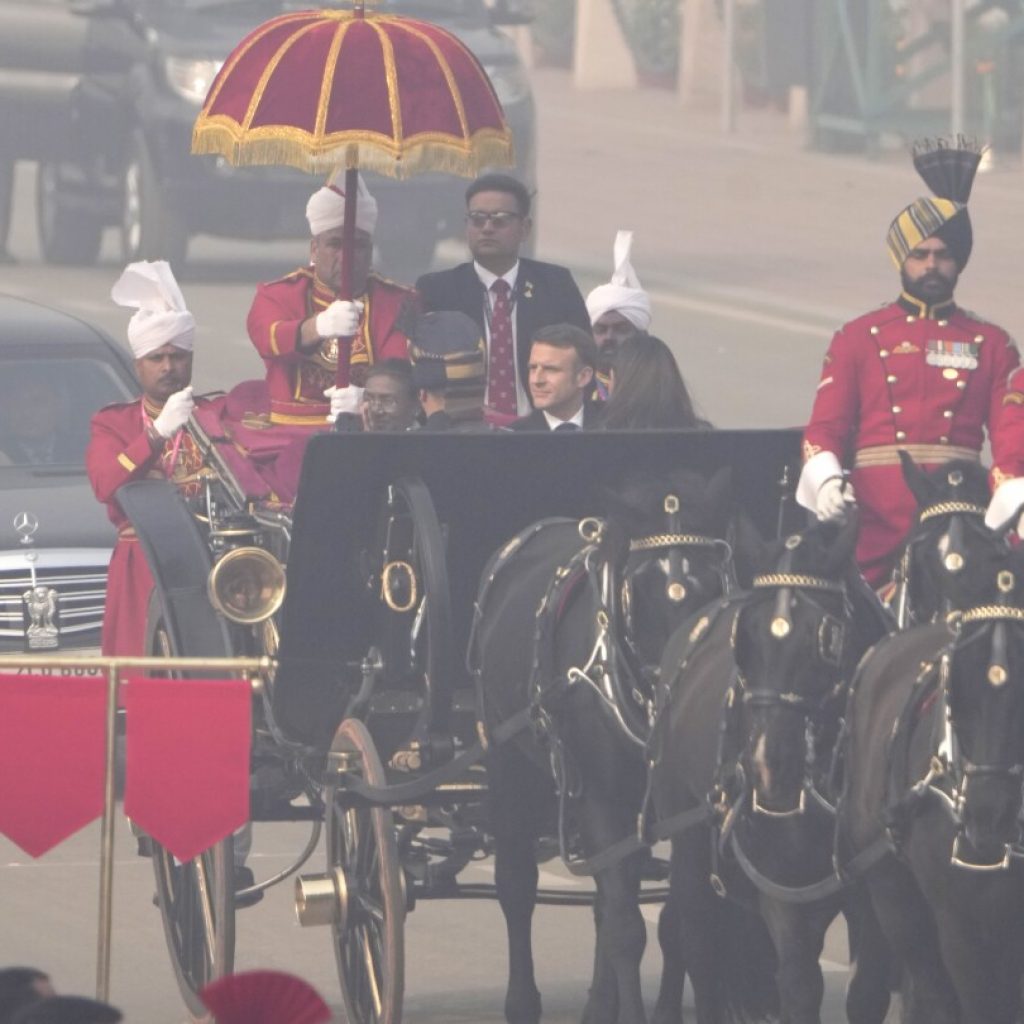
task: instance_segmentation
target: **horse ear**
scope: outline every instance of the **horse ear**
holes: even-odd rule
[[[845,519],[840,526],[828,554],[826,569],[826,575],[832,578],[837,578],[845,573],[846,568],[852,563],[855,553],[859,530],[859,509],[855,506],[850,506],[847,510]]]
[[[757,528],[747,514],[741,511],[736,515],[732,525],[733,562],[737,580],[741,588],[749,590],[754,576],[766,569],[770,561],[770,553],[771,545],[764,541]]]
[[[907,452],[901,449],[898,453],[904,478],[919,507],[924,507],[930,504],[932,499],[932,492],[927,474],[921,469]]]
[[[713,511],[723,510],[731,499],[732,485],[732,466],[724,466],[715,472],[707,485],[706,492],[707,507]]]

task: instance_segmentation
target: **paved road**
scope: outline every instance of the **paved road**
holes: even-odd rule
[[[876,163],[805,153],[774,114],[747,115],[735,139],[718,136],[713,114],[682,112],[671,95],[653,92],[579,96],[561,73],[541,72],[535,77],[540,113],[540,256],[570,264],[584,289],[607,278],[615,229],[636,230],[635,265],[655,300],[655,329],[672,344],[703,412],[720,426],[781,426],[801,423],[807,414],[829,330],[846,317],[892,296],[896,283],[883,246],[884,229],[899,206],[921,191],[907,161],[893,158]],[[0,961],[42,964],[68,990],[89,991],[93,982],[97,835],[90,829],[36,863],[0,841]],[[504,932],[495,904],[421,905],[409,920],[408,1020],[431,1024],[499,1021],[504,979]],[[244,334],[244,320],[254,285],[303,262],[303,242],[260,245],[198,239],[182,285],[199,322],[197,384],[219,389],[262,370]],[[113,994],[134,1022],[173,1024],[181,1017],[151,895],[149,863],[136,858],[123,830],[119,836]],[[22,167],[12,248],[22,262],[0,269],[0,289],[41,299],[84,315],[122,338],[127,315],[106,299],[120,269],[113,237],[108,238],[100,265],[86,270],[42,267],[32,225],[30,168]],[[961,293],[964,301],[1014,330],[1020,317],[1015,237],[1024,209],[1018,171],[1006,169],[979,180],[974,201],[977,250]],[[299,971],[337,1000],[327,933],[300,931],[292,916],[287,885],[241,918],[239,966],[275,965]],[[592,934],[583,910],[555,909],[537,913],[537,959],[549,1024],[573,1022],[582,1005],[592,952]],[[289,827],[259,829],[253,865],[261,876],[276,871],[303,840]],[[834,935],[826,954],[829,971],[825,1021],[841,1021],[843,942]],[[653,929],[643,972],[652,998],[658,965]],[[438,254],[438,266],[461,259],[461,247],[451,243]]]

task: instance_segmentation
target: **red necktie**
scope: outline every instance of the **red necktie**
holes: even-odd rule
[[[488,368],[488,405],[495,412],[507,417],[514,417],[517,412],[517,405],[511,313],[512,309],[509,299],[510,287],[507,281],[498,278],[491,286],[493,297],[490,316],[490,344]]]

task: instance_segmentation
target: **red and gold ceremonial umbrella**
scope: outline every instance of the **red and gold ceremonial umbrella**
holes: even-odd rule
[[[357,169],[373,170],[399,179],[421,171],[443,171],[473,177],[485,166],[508,166],[514,162],[511,133],[489,78],[475,56],[454,35],[428,22],[365,11],[358,1],[350,12],[329,9],[288,13],[268,21],[249,34],[229,56],[212,84],[193,131],[192,153],[221,155],[234,165],[290,165],[316,174],[346,167],[346,213],[341,297],[350,297],[349,255],[353,244]],[[339,384],[346,374],[339,359]]]

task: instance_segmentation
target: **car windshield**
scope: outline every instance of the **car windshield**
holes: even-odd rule
[[[84,452],[88,442],[90,417],[103,406],[132,397],[115,368],[98,358],[65,357],[61,358],[4,359],[0,373],[0,472],[9,467],[84,467]]]

